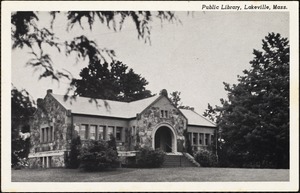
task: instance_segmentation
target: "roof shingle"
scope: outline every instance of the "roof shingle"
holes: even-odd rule
[[[187,117],[188,121],[188,125],[196,125],[201,126],[216,127],[216,125],[212,122],[200,115],[194,111],[185,109],[180,109],[181,112]]]
[[[63,95],[51,94],[55,99],[67,109],[71,110],[72,113],[79,114],[92,115],[112,117],[119,118],[131,118],[136,117],[136,114],[141,112],[146,108],[160,96],[155,96],[144,99],[131,102],[123,102],[108,100],[99,99],[95,99],[95,101],[90,98],[84,97],[78,97],[74,100],[69,100],[65,101]]]
[[[131,102],[123,102],[108,100],[99,99],[95,99],[97,103],[90,98],[84,97],[78,97],[74,100],[70,100],[64,101],[64,95],[51,94],[58,102],[73,113],[76,114],[92,115],[127,119],[136,117],[137,113],[141,113],[145,109],[160,97],[160,95],[154,96],[148,98],[135,101]],[[188,120],[188,125],[195,125],[202,126],[215,127],[215,124],[193,111],[192,110],[180,109],[183,114]]]

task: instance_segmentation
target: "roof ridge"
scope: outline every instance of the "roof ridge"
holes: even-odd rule
[[[111,101],[121,103],[125,103],[130,104],[128,103],[136,102],[147,99],[157,96],[156,94],[154,95],[143,99],[139,99],[134,101],[129,102],[121,101],[106,99],[97,98],[89,97],[79,96],[79,95],[75,97],[77,97],[87,99],[94,99],[98,100]],[[51,93],[53,95],[64,96],[66,95],[59,94],[55,94]],[[68,96],[70,97],[69,94]],[[76,98],[75,99],[76,101]]]
[[[141,101],[147,99],[153,98],[157,96],[155,93],[154,95],[146,98],[140,99],[133,101],[127,103],[131,103]]]

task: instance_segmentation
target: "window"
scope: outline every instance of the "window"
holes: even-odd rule
[[[50,127],[46,127],[45,132],[45,142],[48,142],[49,128]]]
[[[80,138],[83,140],[88,139],[88,125],[81,125],[79,133]]]
[[[209,140],[210,134],[205,134],[205,145],[209,145]]]
[[[168,118],[168,111],[166,110],[161,110],[160,113],[160,117],[163,118]]]
[[[196,137],[197,133],[193,133],[193,144],[196,144],[196,139],[197,135]]]
[[[110,126],[108,126],[107,129],[106,136],[106,140],[109,140],[110,138],[110,134],[114,134],[114,127]]]
[[[211,135],[211,144],[212,146],[215,140],[214,135]]]
[[[49,132],[49,141],[53,141],[54,140],[53,137],[53,126],[51,126]]]
[[[43,143],[52,142],[54,139],[54,130],[53,126],[49,126],[51,127],[44,127],[40,129],[40,142]]]
[[[165,118],[168,118],[168,111],[165,111]]]
[[[90,132],[89,138],[92,140],[96,140],[96,132],[97,126],[95,125],[90,125],[90,127],[89,134]]]
[[[44,142],[44,138],[45,134],[44,135],[45,129],[43,127],[42,129],[41,142]]]
[[[161,110],[161,116],[159,117],[163,118],[164,116],[164,112],[165,111]]]
[[[105,126],[99,126],[98,129],[98,139],[100,139],[104,140],[104,134]]]
[[[202,133],[200,133],[199,142],[200,145],[205,145],[203,144],[204,140],[203,141],[204,138],[204,134]]]
[[[121,141],[122,139],[122,127],[117,127],[116,130],[116,139],[117,141]]]

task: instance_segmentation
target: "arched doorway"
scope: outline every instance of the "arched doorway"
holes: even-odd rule
[[[162,125],[158,127],[157,127],[153,134],[153,145],[154,149],[160,149],[165,152],[177,152],[177,146],[175,134],[172,128],[169,128],[171,127],[166,125]]]

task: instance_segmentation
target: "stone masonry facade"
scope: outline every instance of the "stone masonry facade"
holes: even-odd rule
[[[143,147],[156,148],[156,136],[159,132],[159,138],[165,138],[159,131],[166,134],[169,138],[163,140],[167,141],[171,149],[169,152],[174,153],[185,151],[186,143],[186,137],[189,136],[192,141],[191,133],[185,135],[189,132],[188,119],[179,109],[175,107],[167,96],[157,96],[152,103],[146,104],[144,109],[140,112],[136,112],[136,117],[122,118],[117,118],[74,113],[71,109],[68,109],[52,95],[52,90],[48,90],[44,99],[38,99],[38,108],[33,117],[31,123],[31,147],[29,157],[29,166],[32,168],[47,167],[65,167],[70,149],[71,139],[79,136],[79,130],[85,125],[87,133],[85,138],[82,142],[87,139],[99,139],[99,129],[103,129],[114,128],[114,134],[116,138],[116,130],[120,138],[117,142],[117,147],[119,152],[130,152],[135,150],[139,147]],[[206,129],[191,126],[192,132],[204,132],[212,136],[215,129],[214,127]],[[92,128],[97,130],[92,133]],[[201,139],[197,137],[197,143]],[[105,131],[101,135],[106,135]]]
[[[72,129],[71,126],[71,117],[68,111],[61,105],[51,96],[47,95],[43,101],[38,101],[38,108],[31,122],[31,146],[29,158],[29,166],[33,168],[46,166],[47,164],[51,164],[51,167],[65,167],[65,157],[70,148],[71,136]],[[49,163],[49,159],[51,159],[51,163]],[[47,139],[44,138],[47,134]]]

